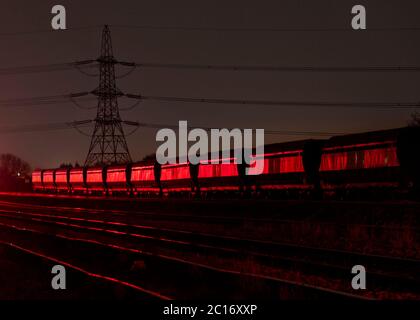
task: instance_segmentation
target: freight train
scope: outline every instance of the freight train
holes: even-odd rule
[[[420,159],[420,128],[407,127],[403,128],[355,134],[335,136],[327,140],[307,140],[265,145],[264,155],[255,155],[254,160],[264,162],[263,174],[256,175],[245,175],[246,166],[233,163],[220,163],[214,160],[196,165],[184,163],[161,165],[154,161],[144,161],[123,165],[100,167],[84,167],[35,170],[32,175],[33,190],[39,192],[76,194],[127,195],[135,196],[158,195],[184,195],[206,196],[220,194],[250,194],[267,196],[282,195],[289,197],[306,195],[333,194],[343,196],[369,191],[377,193],[386,190],[389,194],[399,190],[418,190],[420,179],[419,169]],[[252,172],[252,166],[248,169]]]

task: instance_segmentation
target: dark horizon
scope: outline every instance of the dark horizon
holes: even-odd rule
[[[25,2],[13,1],[1,13],[1,33],[34,32],[20,35],[0,35],[4,50],[0,52],[1,68],[69,62],[98,58],[102,25],[110,24],[115,57],[119,60],[152,63],[177,63],[181,64],[346,67],[387,66],[418,66],[420,51],[418,36],[419,30],[385,30],[369,31],[369,29],[419,27],[417,20],[420,4],[414,1],[396,2],[366,1],[368,31],[350,31],[352,1],[283,2],[271,1],[252,3],[242,1],[198,3],[192,1],[143,3],[126,1],[110,4],[99,1],[64,1],[60,3],[66,7],[68,31],[36,32],[50,29],[52,1]],[[419,102],[417,81],[418,72],[375,72],[371,73],[215,71],[138,68],[134,73],[116,82],[122,91],[135,94],[253,100],[370,102]],[[178,120],[186,120],[194,126],[220,128],[224,127],[259,128],[270,130],[316,131],[352,133],[387,129],[405,126],[416,109],[384,110],[348,108],[241,106],[181,103],[161,103],[144,101],[136,109],[120,113],[124,119],[149,123],[177,124]],[[84,163],[90,140],[73,130],[2,134],[0,153],[13,153],[28,161],[32,167],[56,167],[62,162]],[[99,80],[71,70],[52,72],[1,76],[2,100],[60,94],[94,90]],[[2,108],[0,127],[74,121],[95,118],[95,110],[84,111],[68,103],[52,105]],[[126,139],[133,159],[138,160],[156,151],[155,130],[142,128]],[[306,31],[238,31],[174,30],[126,28],[122,25],[158,27],[253,28],[306,29]],[[312,136],[266,135],[266,143],[316,138]],[[120,99],[120,107],[128,106],[135,102],[128,99]],[[331,28],[339,31],[308,31]],[[83,105],[94,106],[96,101],[87,101]],[[118,75],[126,71],[118,66]]]
[[[111,312],[113,300],[119,315],[135,306],[135,313],[161,319],[245,316],[254,319],[268,319],[269,315],[310,310],[312,318],[318,306],[324,317],[331,300],[344,302],[346,313],[362,304],[375,306],[375,316],[388,301],[406,311],[406,301],[420,301],[420,40],[420,0],[328,0],[198,1],[188,0],[122,1],[76,0],[4,1],[0,18],[0,87],[0,301],[34,301],[28,310],[39,308],[45,318],[44,301],[59,303],[85,301],[93,310]]]

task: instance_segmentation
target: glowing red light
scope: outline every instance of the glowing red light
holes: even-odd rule
[[[126,183],[126,172],[124,167],[120,168],[118,168],[108,169],[107,174],[107,182],[110,183]]]
[[[65,170],[57,170],[56,173],[56,179],[55,177],[56,184],[66,184],[67,182],[67,171]]]
[[[44,171],[43,176],[43,180],[44,184],[53,184],[54,180],[54,175],[53,177],[54,171],[52,170],[47,170],[49,171]]]
[[[41,183],[41,171],[34,171],[32,174],[32,182],[35,183]]]
[[[201,164],[199,167],[199,178],[224,177],[236,176],[238,175],[237,166],[235,163],[221,163],[219,164]]]
[[[304,169],[301,154],[293,155],[291,154],[296,154],[296,151],[292,152],[271,154],[270,153],[270,157],[265,157],[264,160],[260,158],[255,159],[250,167],[249,172],[250,174],[254,174],[254,170],[257,166],[258,162],[264,161],[264,168],[262,174],[280,174],[298,172],[304,172]],[[276,157],[271,155],[280,155],[280,157]]]
[[[83,183],[83,169],[72,169],[70,172],[70,183]]]
[[[102,169],[88,169],[86,179],[87,183],[102,183]]]
[[[366,169],[399,166],[396,149],[396,146],[387,146],[380,148],[359,150],[355,150],[330,153],[325,153],[322,157],[321,166],[320,170],[323,171],[351,170],[358,169]]]
[[[185,163],[184,164],[168,165],[162,166],[161,176],[161,180],[164,181],[171,180],[190,179],[189,165]]]
[[[134,166],[132,169],[131,177],[131,181],[133,182],[148,181],[154,181],[154,170],[153,166]]]

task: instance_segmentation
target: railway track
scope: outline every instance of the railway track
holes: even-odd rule
[[[70,237],[60,233],[51,234],[40,231],[35,228],[20,227],[12,224],[0,223],[0,229],[3,237],[8,237],[8,241],[1,242],[30,254],[33,254],[84,272],[90,275],[98,275],[102,279],[108,280],[112,279],[120,285],[123,284],[131,288],[138,287],[143,292],[150,292],[154,297],[182,299],[191,299],[198,296],[203,299],[229,298],[242,299],[278,299],[285,295],[289,298],[338,299],[362,299],[362,297],[342,292],[261,275],[233,271],[190,262],[177,258],[165,256],[91,239]],[[139,270],[134,269],[137,264],[143,265]]]
[[[243,201],[236,200],[224,201],[205,201],[202,207],[203,202],[190,200],[176,200],[119,198],[93,197],[56,194],[39,194],[35,193],[25,194],[0,192],[0,205],[10,205],[14,203],[20,205],[39,206],[39,203],[43,203],[42,207],[57,210],[58,206],[63,210],[80,210],[80,212],[93,212],[120,215],[125,215],[129,211],[131,215],[135,215],[144,217],[151,216],[155,218],[176,218],[212,222],[234,222],[238,220],[261,222],[283,222],[297,221],[301,218],[308,219],[307,215],[296,209],[297,206],[307,211],[315,206],[322,205],[322,212],[331,207],[338,210],[350,210],[353,218],[358,215],[354,211],[354,206],[363,205],[364,211],[360,214],[370,213],[379,206],[380,210],[392,209],[393,215],[400,219],[402,203],[405,208],[416,212],[420,211],[420,202],[389,202],[328,201],[324,202],[314,201],[306,201],[304,206],[300,200],[279,201],[269,200],[263,202],[255,200]],[[195,209],[200,208],[200,215],[196,214],[194,210],[190,213],[179,212],[179,208],[186,208],[187,206]],[[256,205],[261,209],[257,215],[253,212],[243,212],[243,209]],[[286,209],[292,213],[281,212],[281,216],[287,216],[291,219],[279,218],[279,203],[282,209]],[[227,209],[219,212],[213,208],[223,208]],[[229,210],[229,208],[236,208],[236,210]],[[313,217],[319,218],[316,213]],[[346,225],[351,221],[345,221]]]
[[[72,271],[80,275],[71,274],[73,290],[78,288],[75,282],[79,282],[79,287],[83,287],[90,286],[88,293],[95,292],[101,298],[106,298],[110,296],[115,296],[115,292],[119,292],[120,297],[123,289],[123,296],[131,299],[152,300],[170,300],[170,298],[154,291],[146,289],[135,284],[112,277],[97,273],[92,272],[84,268],[57,258],[48,255],[38,250],[29,249],[7,241],[0,240],[0,247],[3,255],[6,254],[10,259],[10,255],[14,257],[17,253],[21,255],[18,260],[22,263],[26,264],[26,268],[29,266],[34,267],[34,265],[41,265],[45,267],[41,275],[39,270],[37,270],[38,279],[31,279],[44,284],[40,286],[43,290],[41,297],[37,296],[36,299],[52,299],[63,298],[62,294],[58,294],[54,295],[50,287],[49,289],[48,269],[51,269],[51,265],[61,265],[67,268],[67,272]],[[22,299],[22,295],[18,295],[14,292],[13,298],[4,294],[2,299]],[[78,293],[83,299],[91,299],[97,297],[88,296],[83,291]],[[24,292],[23,297],[27,296],[27,286],[30,282],[26,279],[26,286],[22,288]],[[63,297],[68,298],[74,296],[73,292],[68,296]],[[23,259],[22,254],[26,256]],[[82,279],[73,280],[82,277]]]
[[[12,202],[8,201],[0,201],[0,207],[17,208],[20,210],[24,209],[47,210],[51,210],[55,212],[59,212],[70,213],[74,215],[100,215],[102,219],[111,216],[116,218],[121,217],[131,217],[148,219],[151,221],[180,221],[196,222],[210,224],[236,225],[241,224],[263,223],[276,225],[277,224],[300,224],[308,223],[308,220],[273,218],[255,217],[231,215],[227,214],[222,216],[218,215],[187,214],[183,213],[165,213],[145,211],[130,211],[124,210],[106,209],[88,208],[78,207],[39,205]],[[360,224],[325,222],[316,222],[320,227],[331,226],[335,226],[340,227],[351,226],[374,229],[407,230],[406,226],[383,226],[371,224]],[[410,227],[409,229],[414,231],[420,233],[420,227]]]
[[[369,283],[373,287],[388,290],[409,290],[415,293],[419,293],[419,284],[418,273],[420,261],[387,257],[358,254],[335,250],[331,250],[249,239],[244,239],[160,228],[144,225],[128,225],[108,218],[102,220],[77,217],[73,215],[58,215],[4,210],[0,215],[1,220],[19,221],[20,225],[25,225],[22,221],[38,226],[47,225],[56,229],[63,229],[78,232],[87,232],[94,235],[108,236],[114,242],[116,238],[120,239],[121,243],[131,248],[137,248],[145,245],[154,252],[160,248],[166,253],[175,256],[177,251],[187,252],[204,256],[216,256],[220,258],[251,258],[258,263],[270,268],[296,268],[302,271],[316,275],[350,279],[350,271],[352,266],[356,264],[363,264],[368,270]]]

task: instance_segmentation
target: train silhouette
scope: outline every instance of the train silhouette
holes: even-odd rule
[[[285,197],[290,198],[306,196],[320,197],[322,195],[333,195],[340,198],[379,197],[393,198],[403,194],[418,194],[420,181],[420,127],[406,127],[394,129],[330,137],[328,140],[304,140],[266,145],[264,155],[256,155],[254,161],[264,161],[264,172],[259,175],[246,175],[246,165],[211,161],[197,165],[183,163],[160,165],[155,161],[142,161],[130,164],[101,167],[84,167],[35,170],[32,175],[33,190],[37,192],[79,194],[147,196],[151,195],[170,196],[193,196],[208,197],[220,195],[257,195],[267,197]]]

